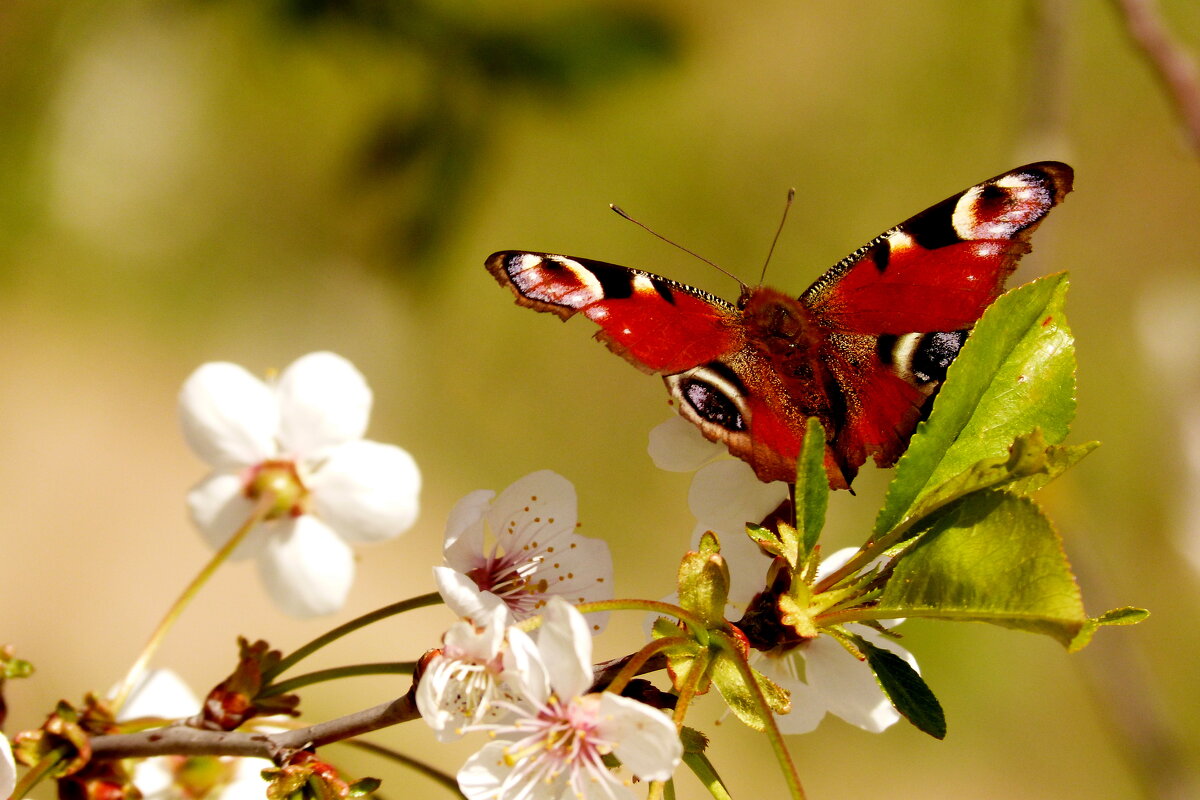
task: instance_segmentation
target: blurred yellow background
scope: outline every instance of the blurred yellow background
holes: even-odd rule
[[[360,551],[359,578],[346,609],[329,620],[289,621],[268,604],[251,563],[228,565],[180,621],[158,659],[203,692],[231,669],[238,633],[290,650],[332,625],[399,598],[430,591],[447,511],[468,490],[502,487],[535,468],[554,468],[577,485],[583,532],[612,542],[618,596],[665,596],[693,524],[685,503],[689,476],[659,472],[645,455],[646,433],[669,414],[662,386],[591,342],[591,328],[520,310],[481,267],[485,256],[504,247],[563,252],[642,267],[732,297],[731,281],[610,214],[611,201],[752,282],[757,276],[789,185],[799,190],[767,279],[798,294],[829,265],[885,228],[974,183],[1026,161],[1055,158],[1076,167],[1076,191],[1041,229],[1013,284],[1056,269],[1073,272],[1068,311],[1078,342],[1080,408],[1072,441],[1103,440],[1103,447],[1041,496],[1064,537],[1091,613],[1132,603],[1155,613],[1138,628],[1103,630],[1089,649],[1071,657],[1051,640],[980,625],[911,622],[902,630],[948,715],[950,735],[940,744],[904,724],[875,736],[830,719],[791,746],[811,798],[1180,798],[1197,796],[1200,731],[1196,572],[1200,550],[1200,436],[1196,435],[1200,378],[1200,171],[1162,90],[1127,38],[1114,4],[1063,0],[760,3],[401,0],[7,3],[0,14],[0,531],[0,638],[38,666],[35,679],[8,684],[9,733],[38,723],[56,699],[106,689],[120,678],[171,600],[210,556],[184,515],[184,492],[207,471],[183,446],[174,406],[180,382],[202,361],[231,360],[260,373],[317,348],[345,354],[365,373],[377,396],[370,437],[407,447],[424,470],[423,517],[402,539]],[[690,722],[714,735],[713,759],[738,798],[779,796],[785,789],[763,741],[707,702]],[[450,616],[438,608],[379,625],[318,656],[312,666],[411,659],[436,643]],[[835,496],[826,542],[838,547],[864,540],[888,475],[868,468],[851,495]],[[305,695],[312,721],[384,701],[408,689],[402,678],[347,680]],[[384,777],[383,797],[447,795],[383,762],[333,747],[326,753],[352,774]],[[440,748],[419,721],[373,737],[453,772],[478,742]],[[1167,22],[1183,41],[1200,49],[1200,4],[1163,0]],[[636,648],[642,620],[626,615],[597,642],[599,659]],[[680,798],[705,796],[693,779],[680,773]]]

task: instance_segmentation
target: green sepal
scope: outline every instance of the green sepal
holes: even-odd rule
[[[730,579],[727,565],[720,551],[719,541],[714,533],[710,531],[702,535],[698,551],[689,552],[682,558],[677,578],[677,588],[680,606],[704,620],[709,625],[723,624]]]
[[[876,606],[877,616],[920,617],[962,621],[979,621],[1049,635],[1068,647],[1087,622],[1078,588],[1056,531],[1033,500],[999,491],[985,489],[958,500],[929,519],[917,542],[893,563],[893,570]]]
[[[778,531],[752,523],[747,523],[746,528],[747,535],[762,549],[768,554],[785,559],[794,570],[795,565],[793,561],[797,550],[798,540],[796,529],[781,521],[778,525]]]
[[[864,655],[880,686],[897,711],[918,729],[940,740],[945,738],[947,728],[943,710],[936,697],[916,670],[900,656],[885,648],[877,647],[861,636],[850,635],[858,650]]]
[[[825,464],[826,442],[824,429],[817,417],[809,417],[806,422],[806,429],[797,466],[797,475],[794,490],[794,505],[796,517],[796,528],[801,534],[798,552],[788,558],[794,570],[798,564],[803,563],[817,542],[824,524],[828,504],[829,486]]]
[[[984,459],[1001,457],[1016,437],[1040,428],[1047,441],[1056,445],[1066,436],[1075,411],[1074,388],[1074,343],[1062,308],[1069,279],[1065,273],[1048,276],[1004,294],[987,309],[949,369],[929,418],[919,425],[904,456],[900,460],[874,528],[877,538],[896,526],[929,487],[935,487]]]
[[[1088,619],[1080,631],[1067,647],[1070,652],[1076,652],[1086,646],[1100,627],[1138,624],[1149,616],[1149,612],[1144,609],[1133,607],[1124,607],[1108,611],[1098,617]]]
[[[702,753],[706,751],[709,743],[709,736],[698,730],[685,725],[680,728],[679,737],[685,753]]]
[[[374,777],[366,777],[350,784],[347,788],[347,796],[352,798],[363,797],[367,796],[376,792],[382,784],[382,780]]]
[[[750,669],[759,690],[766,701],[770,710],[764,710],[760,704],[757,693],[747,683],[734,659],[745,657],[726,652],[715,655],[711,668],[711,679],[729,708],[743,723],[755,730],[762,731],[766,729],[771,711],[782,715],[790,710],[790,694],[773,681],[752,668]]]

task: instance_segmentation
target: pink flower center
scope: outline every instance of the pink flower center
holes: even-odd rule
[[[531,557],[527,554],[498,555],[495,549],[484,565],[471,570],[466,574],[483,591],[487,591],[499,596],[518,618],[533,615],[544,603],[548,585],[545,579],[536,579],[535,575],[545,558],[540,555]]]

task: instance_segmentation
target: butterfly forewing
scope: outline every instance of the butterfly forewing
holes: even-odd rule
[[[644,271],[593,260],[525,251],[501,251],[487,258],[486,266],[501,284],[510,286],[520,304],[568,318],[578,311],[601,327],[596,337],[644,371],[675,374],[715,359],[739,347],[742,341],[736,309],[729,303],[688,286]]]
[[[805,304],[841,330],[877,334],[897,334],[969,328],[1000,293],[1004,281],[1030,247],[1030,235],[1045,216],[1072,188],[1072,170],[1057,162],[1039,162],[1004,173],[945,200],[888,231],[833,267],[800,298]]]

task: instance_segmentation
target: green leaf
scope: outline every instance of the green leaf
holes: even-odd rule
[[[981,491],[960,499],[933,517],[921,539],[898,560],[878,602],[876,610],[898,617],[918,617],[987,622],[1007,627],[1050,635],[1068,647],[1087,621],[1078,589],[1064,553],[1059,536],[1034,502],[1002,491]]]
[[[943,482],[981,460],[1002,456],[1016,437],[1040,427],[1049,443],[1056,444],[1066,437],[1074,412],[1074,343],[1062,308],[1068,281],[1065,273],[1046,277],[1004,294],[987,310],[951,366],[928,421],[921,423],[898,467],[875,525],[875,536],[881,536],[900,522],[922,492]]]
[[[825,465],[826,442],[824,429],[817,418],[809,417],[806,423],[806,429],[797,467],[797,476],[794,493],[794,504],[796,516],[796,529],[802,533],[801,545],[803,550],[788,559],[794,570],[802,563],[815,546],[824,524],[828,504],[829,486]]]
[[[920,730],[940,740],[945,737],[947,728],[943,710],[935,695],[914,668],[904,659],[888,649],[877,647],[863,637],[853,636],[854,643],[865,656],[881,687],[898,712]]]
[[[1131,625],[1139,623],[1149,616],[1149,612],[1144,609],[1133,607],[1124,607],[1106,612],[1098,617],[1087,620],[1084,626],[1072,641],[1068,648],[1071,653],[1080,650],[1088,644],[1099,627],[1114,625]]]

